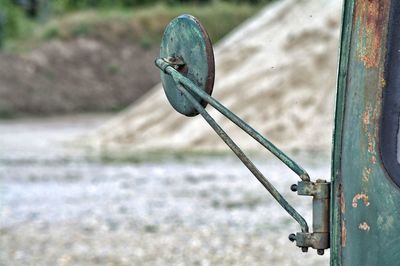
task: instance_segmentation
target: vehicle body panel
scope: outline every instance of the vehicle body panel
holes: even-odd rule
[[[383,92],[390,83],[385,74],[390,66],[386,64],[388,57],[387,49],[389,41],[398,37],[395,30],[388,34],[388,28],[395,16],[399,5],[395,0],[351,0],[344,3],[343,23],[338,80],[338,87],[332,162],[331,231],[331,265],[398,265],[400,257],[400,190],[387,173],[381,159],[380,135],[386,133],[380,131],[383,113]]]

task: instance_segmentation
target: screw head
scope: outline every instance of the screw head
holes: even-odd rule
[[[292,233],[293,234],[288,235],[290,236],[288,237],[291,242],[294,242],[296,239],[296,235]]]
[[[308,252],[308,247],[302,247],[301,249],[303,250],[301,251],[305,253]]]
[[[322,249],[318,249],[317,252],[318,255],[324,255],[324,250]]]
[[[297,192],[297,184],[292,184],[290,188],[292,190],[290,191]]]

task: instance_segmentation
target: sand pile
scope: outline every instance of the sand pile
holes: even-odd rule
[[[213,96],[280,147],[287,151],[330,151],[332,133],[337,59],[341,10],[341,1],[308,0],[308,1],[285,0],[276,2],[263,10],[256,16],[241,26],[219,43],[215,49],[216,67],[216,80]],[[97,130],[90,138],[94,146],[102,150],[152,150],[167,149],[226,150],[225,144],[218,138],[202,117],[187,118],[174,111],[167,101],[162,88],[159,84],[153,90],[134,105]],[[208,105],[207,109],[211,114],[244,149],[258,149],[258,144],[247,137],[240,130]]]

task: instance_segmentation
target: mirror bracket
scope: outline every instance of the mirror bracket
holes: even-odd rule
[[[313,221],[312,225],[313,229],[313,233],[305,232],[298,232],[296,235],[292,234],[288,237],[292,241],[296,241],[296,245],[301,248],[306,253],[309,247],[316,249],[319,255],[324,255],[324,250],[330,248],[330,237],[329,239],[330,231],[330,189],[331,183],[324,180],[317,180],[316,182],[306,181],[299,181],[297,185],[295,184],[291,186],[291,190],[298,193],[296,195],[305,196],[312,196],[313,198],[312,204],[313,208]]]

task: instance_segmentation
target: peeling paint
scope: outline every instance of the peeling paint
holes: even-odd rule
[[[365,110],[364,114],[363,115],[363,126],[364,130],[366,130],[368,125],[369,125],[369,110]]]
[[[358,42],[358,55],[359,59],[363,62],[366,68],[378,67],[380,62],[381,58],[382,39],[381,26],[384,21],[384,14],[386,13],[381,11],[388,9],[388,1],[376,0],[360,0],[356,2],[356,17],[358,18],[360,25],[360,32],[364,32],[364,34],[359,34],[360,38]]]
[[[341,235],[341,246],[344,247],[346,246],[347,234],[345,223],[342,219],[341,232],[342,230]]]
[[[367,182],[369,181],[369,177],[372,171],[372,169],[368,167],[365,167],[363,171],[363,175],[362,179],[363,177],[363,182]]]
[[[375,151],[375,134],[373,135],[370,133],[368,133],[368,152],[372,154],[373,154],[377,153]]]
[[[363,124],[363,128],[366,133],[368,131],[368,127],[371,121],[370,120],[370,115],[373,110],[372,109],[371,105],[369,104],[368,104],[363,114],[363,118],[362,120]]]
[[[344,221],[342,217],[341,228],[341,246],[344,247],[346,246],[346,226]],[[341,191],[340,196],[340,206],[342,215],[346,214],[345,213],[345,199],[343,191]]]
[[[360,229],[366,231],[370,231],[370,226],[365,222],[361,223],[360,223],[358,227]]]
[[[393,191],[391,184],[387,180],[381,164],[380,148],[382,109],[382,96],[389,79],[386,80],[386,54],[390,9],[395,4],[399,9],[400,1],[388,0],[356,0],[345,2],[345,7],[353,12],[344,13],[344,35],[347,47],[342,44],[341,63],[339,71],[338,99],[337,110],[338,118],[335,122],[339,129],[335,129],[335,143],[334,160],[334,171],[340,170],[340,175],[333,180],[343,186],[345,199],[341,200],[341,196],[335,199],[335,212],[333,229],[332,265],[375,265],[380,263],[384,265],[397,265],[399,260],[398,252],[399,248],[396,234],[400,227],[396,222],[384,229],[388,223],[386,216],[393,216],[395,222],[399,220],[398,204],[400,197],[397,190]],[[347,206],[346,213],[342,213],[342,206],[338,207],[344,200]],[[378,215],[382,217],[379,225],[376,220]],[[399,14],[400,10],[396,15],[396,23]],[[379,257],[380,253],[386,256]],[[347,243],[347,231],[349,240]]]
[[[365,194],[356,194],[353,198],[352,202],[352,206],[353,208],[357,208],[358,206],[358,201],[361,200],[362,200],[365,206],[369,206],[370,204],[370,202],[368,200],[368,196]]]
[[[341,213],[344,214],[345,212],[345,198],[343,192],[344,191],[341,191],[340,196],[340,201]]]
[[[382,76],[380,79],[380,88],[383,89],[386,87],[386,81]]]

